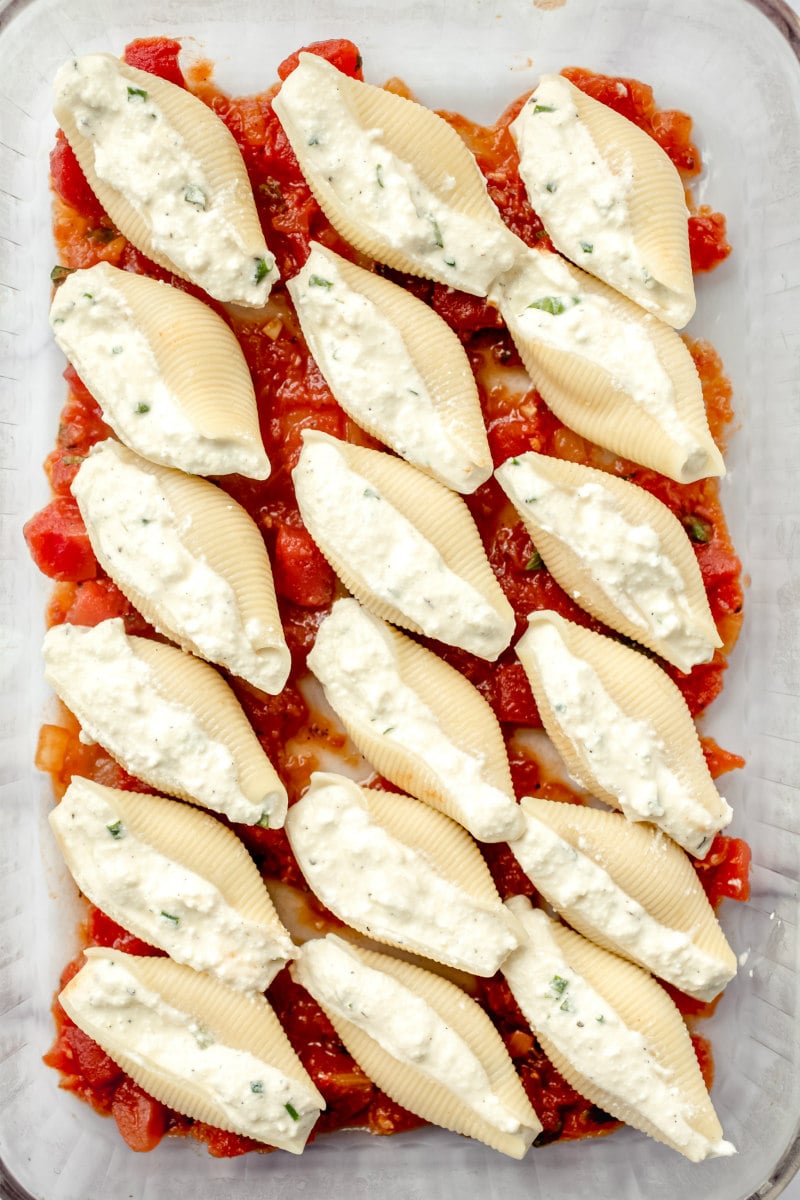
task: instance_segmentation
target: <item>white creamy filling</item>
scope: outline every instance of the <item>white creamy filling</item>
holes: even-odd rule
[[[518,250],[517,240],[499,222],[490,225],[458,210],[456,180],[451,180],[449,197],[433,193],[420,178],[413,163],[401,159],[386,145],[381,128],[364,128],[345,97],[336,71],[316,55],[302,54],[299,65],[283,83],[273,106],[290,137],[302,146],[302,166],[318,187],[334,192],[337,202],[346,208],[349,219],[368,231],[371,237],[413,258],[421,274],[432,277],[471,294],[484,296],[495,279],[512,265]]]
[[[123,924],[145,940],[165,950],[176,961],[210,973],[235,989],[263,992],[293,952],[289,937],[277,938],[274,932],[243,917],[208,879],[160,852],[126,826],[104,794],[76,775],[50,818],[71,873],[82,892],[104,911],[121,914]]]
[[[265,246],[258,255],[249,251],[230,219],[240,181],[232,179],[214,193],[202,162],[195,157],[180,133],[146,91],[123,76],[118,60],[106,55],[89,55],[66,62],[55,76],[56,103],[70,108],[79,133],[92,143],[96,176],[123,196],[145,223],[155,250],[216,299],[263,307],[273,283],[279,278],[274,259]]]
[[[692,1127],[693,1106],[684,1101],[676,1082],[658,1062],[643,1036],[627,1025],[612,1006],[569,965],[549,929],[547,918],[519,897],[508,904],[527,935],[525,942],[504,962],[502,970],[525,1017],[533,1029],[547,1039],[586,1078],[657,1129],[693,1161],[736,1153],[734,1146],[724,1141],[713,1143]]]
[[[185,792],[207,807],[227,815],[232,821],[255,824],[279,797],[267,795],[257,803],[247,799],[239,785],[235,761],[228,747],[211,737],[192,711],[162,697],[148,665],[136,656],[126,636],[122,619],[109,619],[91,628],[62,624],[49,629],[44,640],[45,678],[80,722],[86,736],[102,745],[133,774],[145,776],[163,790]]]
[[[484,779],[484,760],[478,746],[470,753],[454,743],[442,730],[434,713],[403,680],[391,644],[378,622],[353,600],[341,598],[321,626],[307,663],[324,687],[327,700],[344,722],[364,725],[374,734],[418,757],[435,775],[439,786],[459,811],[461,821],[477,839],[490,841],[505,840],[521,831],[522,819],[517,802]]]
[[[222,1044],[190,1014],[168,1004],[157,992],[145,987],[123,963],[98,956],[87,957],[86,963],[67,988],[65,1008],[83,1030],[111,1049],[125,1054],[144,1067],[185,1088],[189,1087],[220,1108],[230,1125],[238,1132],[294,1153],[300,1153],[321,1109],[314,1091],[252,1053]]]
[[[294,853],[313,891],[336,915],[379,940],[386,940],[481,976],[491,976],[515,943],[501,908],[489,908],[472,899],[462,888],[446,879],[424,855],[397,839],[371,817],[356,785],[343,777],[316,773],[303,799],[289,809],[285,827]]]
[[[232,672],[272,695],[282,689],[292,664],[281,630],[254,620],[244,622],[237,598],[229,582],[202,558],[190,553],[183,540],[188,525],[179,521],[156,477],[140,467],[134,456],[114,441],[106,441],[95,446],[71,484],[93,546],[122,590],[134,589],[154,609],[155,619],[165,633],[190,642],[205,659],[228,667]]]
[[[396,1060],[419,1071],[429,1079],[447,1089],[484,1121],[503,1133],[518,1134],[523,1128],[519,1119],[492,1090],[490,1079],[481,1062],[461,1036],[454,1031],[431,1005],[392,976],[364,964],[339,937],[330,934],[325,938],[307,942],[301,950],[291,973],[325,1008],[361,1029]]]
[[[669,764],[668,749],[651,724],[627,715],[608,693],[595,669],[586,661],[573,655],[556,627],[534,621],[518,645],[535,656],[545,694],[563,735],[567,738],[586,772],[578,781],[590,789],[594,780],[616,797],[624,814],[631,820],[652,822],[690,852],[698,853],[706,849],[713,835],[731,821],[731,810],[725,802],[723,815],[716,818],[694,798],[691,787]]]
[[[659,923],[614,881],[607,871],[556,833],[544,822],[525,811],[525,831],[521,837],[509,843],[514,856],[536,887],[555,909],[563,912],[570,923],[577,923],[614,943],[618,950],[685,992],[704,1000],[710,1000],[724,988],[732,976],[726,964],[697,947],[689,934]]]
[[[305,436],[301,457],[292,475],[302,518],[318,546],[331,552],[364,581],[376,598],[394,607],[430,637],[464,649],[492,662],[508,644],[512,631],[507,622],[473,586],[450,569],[435,546],[365,478],[348,466],[335,440]]]
[[[596,275],[643,306],[681,327],[692,316],[692,298],[675,292],[656,278],[653,266],[644,260],[634,237],[629,206],[634,184],[634,167],[629,155],[613,169],[596,144],[578,112],[568,83],[561,75],[545,75],[510,128],[520,154],[520,173],[531,201],[558,250],[591,274]]]
[[[465,444],[459,440],[457,429],[446,427],[426,383],[416,367],[398,328],[371,300],[347,285],[336,265],[312,243],[312,251],[303,269],[287,285],[298,313],[306,342],[336,399],[364,427],[375,431],[382,441],[414,465],[427,470],[458,492],[471,492],[488,477],[488,471],[476,467]]]
[[[686,477],[697,478],[710,455],[707,447],[686,424],[678,409],[675,388],[661,361],[650,332],[652,318],[643,313],[639,318],[622,314],[613,298],[584,291],[581,280],[557,254],[529,250],[512,272],[497,282],[491,294],[515,340],[539,342],[550,348],[579,356],[603,369],[617,387],[658,424],[662,431],[686,456],[681,470]]]
[[[68,276],[55,293],[49,317],[57,344],[75,367],[83,382],[101,406],[104,418],[123,442],[147,459],[199,475],[238,473],[254,478],[267,478],[270,465],[262,448],[248,442],[205,436],[192,425],[176,396],[165,383],[152,346],[137,325],[127,300],[97,266],[88,271],[80,270]]]
[[[715,644],[698,625],[691,610],[681,574],[664,551],[658,532],[647,524],[633,524],[621,509],[616,497],[594,480],[573,488],[554,483],[541,474],[528,456],[507,460],[495,474],[519,512],[529,511],[533,522],[569,546],[610,601],[636,627],[667,644],[669,660],[684,671],[713,657]]]

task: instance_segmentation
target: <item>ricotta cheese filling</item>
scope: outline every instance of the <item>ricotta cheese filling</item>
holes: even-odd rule
[[[634,185],[634,165],[629,155],[624,155],[612,168],[578,113],[568,81],[559,75],[545,75],[510,127],[520,155],[520,173],[532,204],[558,250],[591,274],[596,275],[649,310],[665,316],[671,325],[683,326],[692,316],[693,298],[677,293],[658,279],[653,265],[644,259],[634,237],[629,204]]]
[[[287,285],[302,325],[303,334],[315,360],[337,400],[363,427],[371,430],[410,463],[431,473],[458,492],[471,492],[488,478],[489,471],[476,466],[456,429],[445,426],[435,400],[413,360],[397,326],[373,302],[346,283],[336,265],[313,244],[306,265]]]
[[[144,986],[122,962],[90,955],[61,998],[66,1010],[81,1028],[113,1051],[117,1050],[160,1077],[190,1090],[218,1107],[233,1130],[296,1154],[301,1152],[320,1111],[319,1097],[302,1083],[249,1052],[223,1044],[191,1014],[175,1008],[154,991]]]
[[[322,623],[307,663],[323,686],[328,703],[346,724],[359,725],[419,758],[435,775],[438,784],[461,814],[460,820],[476,838],[489,841],[504,840],[522,831],[521,812],[514,799],[484,779],[484,761],[479,746],[470,752],[455,744],[443,731],[433,711],[402,679],[393,648],[377,620],[350,598],[336,601],[330,615]]]
[[[149,460],[199,475],[240,474],[263,480],[269,473],[269,462],[262,448],[242,441],[205,436],[189,421],[178,399],[165,382],[151,344],[138,327],[133,312],[121,292],[96,267],[89,271],[75,270],[56,290],[50,313],[50,321],[56,341],[102,408],[103,417],[123,442]]]
[[[378,940],[388,941],[480,976],[491,976],[516,943],[500,906],[489,907],[472,898],[465,890],[443,876],[424,854],[396,838],[371,816],[356,784],[340,776],[316,773],[305,796],[290,809],[285,824],[292,850],[314,893],[340,918]]]
[[[119,192],[143,220],[155,250],[216,299],[262,307],[279,275],[272,255],[265,246],[261,255],[250,253],[228,215],[240,182],[234,179],[214,192],[204,166],[146,89],[133,85],[120,69],[119,61],[108,55],[88,55],[66,62],[55,76],[56,103],[70,108],[79,133],[92,143],[95,173],[102,182]]]
[[[501,968],[522,1011],[534,1030],[546,1038],[585,1078],[640,1116],[695,1162],[735,1153],[735,1148],[726,1141],[711,1142],[692,1127],[693,1108],[682,1096],[675,1080],[656,1059],[643,1036],[626,1024],[614,1008],[579,974],[570,967],[548,927],[547,918],[521,898],[515,898],[507,904],[528,936]]]
[[[605,869],[561,837],[544,822],[525,812],[525,832],[509,844],[514,856],[536,887],[553,907],[564,914],[567,920],[604,937],[624,954],[686,993],[703,1000],[713,999],[729,982],[732,975],[726,964],[700,949],[688,934],[658,922],[632,897],[617,885]]]
[[[269,794],[255,803],[246,797],[239,786],[236,764],[229,748],[212,737],[191,710],[161,696],[149,665],[137,657],[126,636],[122,619],[116,618],[88,628],[64,623],[50,628],[44,639],[45,678],[80,722],[84,736],[102,745],[133,774],[145,776],[164,791],[188,794],[207,807],[228,816],[234,822],[257,824],[274,804],[279,804],[286,797]]]
[[[362,1030],[396,1060],[419,1071],[424,1076],[451,1092],[478,1116],[499,1131],[514,1134],[524,1129],[519,1119],[493,1091],[487,1072],[465,1040],[450,1027],[430,1004],[392,976],[363,963],[339,937],[330,935],[304,944],[292,969],[293,975],[326,1009]]]
[[[498,280],[490,294],[515,340],[536,343],[583,358],[605,371],[615,385],[661,427],[663,431],[684,453],[683,478],[697,478],[710,456],[707,446],[688,428],[678,409],[676,391],[659,356],[650,332],[652,318],[645,314],[635,317],[623,312],[613,297],[586,291],[580,277],[557,254],[529,250],[506,276]]]
[[[323,552],[328,549],[362,580],[376,599],[399,610],[429,637],[458,646],[492,662],[507,645],[514,630],[471,584],[453,572],[436,548],[370,481],[349,467],[334,439],[306,436],[298,464],[292,474],[298,503],[304,523]]]
[[[107,798],[88,781],[76,776],[49,818],[77,886],[102,910],[123,915],[122,923],[151,944],[164,949],[176,961],[209,973],[235,989],[262,993],[294,951],[289,937],[278,940],[273,932],[248,919],[230,905],[212,881],[165,855],[128,828]]]
[[[716,644],[697,624],[679,571],[664,551],[660,538],[653,526],[633,523],[623,512],[616,497],[594,480],[571,489],[548,480],[527,456],[507,460],[495,473],[502,487],[521,512],[530,510],[532,521],[569,547],[610,601],[634,625],[667,645],[666,657],[686,673],[696,664],[710,661]]]
[[[205,659],[228,667],[233,673],[274,695],[284,686],[292,661],[281,630],[252,619],[244,622],[237,597],[229,582],[202,558],[190,552],[183,540],[191,520],[179,521],[156,477],[140,467],[134,455],[114,441],[98,443],[78,470],[72,486],[91,541],[115,582],[125,591],[133,588],[153,609],[152,617],[166,634],[189,642]]]
[[[521,245],[499,221],[491,224],[459,210],[456,179],[449,179],[441,194],[434,193],[421,179],[414,164],[399,157],[386,143],[383,130],[377,127],[365,128],[348,102],[337,71],[318,56],[301,53],[299,66],[285,79],[272,105],[290,137],[302,146],[302,167],[319,189],[332,192],[349,217],[377,241],[413,258],[421,275],[429,275],[471,295],[485,296],[494,280],[511,266]]]
[[[530,626],[524,637],[525,646],[535,655],[544,693],[560,728],[588,773],[578,781],[590,789],[594,780],[615,797],[628,820],[652,822],[694,855],[704,853],[715,833],[730,822],[733,812],[723,799],[723,817],[715,817],[693,797],[691,786],[669,764],[668,749],[651,724],[626,714],[607,691],[595,669],[587,662],[571,653],[556,627],[539,622]]]

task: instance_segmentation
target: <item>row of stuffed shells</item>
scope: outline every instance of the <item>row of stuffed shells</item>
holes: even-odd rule
[[[537,387],[556,414],[580,434],[682,482],[724,473],[724,464],[708,429],[699,380],[688,350],[674,331],[608,286],[548,251],[525,246],[504,226],[474,159],[456,132],[440,117],[414,102],[345,76],[318,56],[304,54],[273,102],[314,196],[337,231],[361,252],[388,265],[492,300],[501,312]],[[610,132],[595,118],[591,132],[603,142],[613,165],[619,140],[635,181],[626,234],[632,247],[654,264],[647,277],[655,286],[662,278],[667,307],[660,306],[656,287],[643,289],[650,306],[673,318],[672,293],[680,297],[677,310],[688,319],[692,304],[685,202],[677,172],[655,142],[645,147],[627,128],[629,122],[613,113]],[[659,160],[659,184],[652,196],[646,179],[653,155]],[[583,252],[580,265],[591,270],[594,254]],[[640,301],[640,288],[622,286],[622,291]],[[652,210],[652,224],[642,230],[642,214]]]

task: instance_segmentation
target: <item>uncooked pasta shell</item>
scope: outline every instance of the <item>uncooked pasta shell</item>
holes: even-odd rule
[[[306,430],[303,435],[304,444],[325,443],[335,447],[348,469],[362,476],[434,546],[449,569],[472,587],[496,614],[498,631],[495,643],[481,655],[493,661],[510,642],[515,624],[513,611],[491,569],[478,530],[463,500],[410,465],[391,455],[340,441],[316,430]],[[365,577],[348,559],[346,545],[337,545],[332,535],[336,529],[322,529],[308,517],[298,479],[303,460],[301,452],[300,465],[293,472],[301,515],[312,537],[347,589],[370,611],[380,618],[416,633],[424,634],[425,630],[399,608],[378,597]],[[337,496],[330,495],[331,513],[335,510]]]
[[[62,818],[64,813],[80,806],[83,795],[94,793],[111,809],[116,820],[122,823],[127,848],[131,841],[142,842],[162,855],[211,883],[242,920],[260,926],[273,943],[273,959],[264,961],[262,991],[293,953],[291,938],[279,919],[260,874],[244,845],[231,830],[208,814],[174,800],[107,787],[89,779],[74,776],[64,798],[50,814],[50,823],[68,866],[81,891],[107,915],[145,942],[161,945],[153,940],[152,930],[138,921],[136,910],[126,905],[126,890],[99,890],[91,860],[83,861],[72,850],[68,823]],[[173,943],[167,949],[178,959]],[[131,864],[135,864],[135,851],[131,851]]]
[[[270,465],[263,448],[252,380],[237,339],[223,319],[206,304],[169,284],[101,263],[69,275],[54,296],[51,313],[55,337],[121,439],[146,458],[196,474],[225,474],[233,471],[259,480],[269,476]],[[91,356],[83,353],[79,340],[67,345],[60,333],[59,316],[68,304],[96,303],[104,290],[113,292],[130,311],[131,324],[142,335],[153,354],[160,378],[183,417],[192,426],[200,443],[196,451],[167,436],[160,445],[130,436],[131,422],[125,422],[123,430],[117,415],[120,387],[125,388],[130,365],[123,355],[108,358],[106,372],[118,371],[119,386],[110,386],[107,377],[98,374]]]
[[[233,135],[210,108],[187,90],[150,73],[133,68],[109,55],[101,55],[114,63],[120,75],[133,87],[145,91],[183,141],[191,155],[201,164],[218,205],[222,207],[227,224],[236,230],[243,255],[252,258],[254,265],[261,259],[275,263],[266,245],[244,161]],[[57,98],[54,113],[74,152],[90,186],[118,230],[135,246],[163,268],[189,281],[200,283],[154,246],[151,231],[146,221],[122,193],[99,178],[95,170],[95,157],[92,141],[81,133],[72,110]],[[243,296],[220,294],[216,299],[244,304],[251,303]],[[278,280],[278,270],[273,264],[266,276],[272,284]],[[269,290],[267,286],[262,303],[266,301]]]
[[[662,744],[664,761],[683,783],[694,804],[701,806],[709,816],[701,825],[686,828],[681,838],[669,813],[646,818],[660,827],[689,852],[703,858],[714,834],[730,822],[730,809],[718,793],[708,769],[695,726],[681,692],[665,672],[653,660],[619,642],[567,620],[555,612],[544,610],[529,615],[529,628],[548,625],[554,629],[570,653],[591,667],[607,693],[626,717],[649,724]],[[573,777],[591,793],[615,808],[624,807],[624,798],[604,787],[592,765],[592,755],[581,752],[551,703],[546,686],[547,662],[542,660],[529,633],[524,634],[514,647],[529,679],[544,726]]]
[[[688,444],[680,444],[656,417],[645,409],[607,369],[577,347],[568,350],[549,345],[523,328],[500,291],[496,300],[525,366],[549,407],[567,426],[594,443],[682,483],[726,474],[722,455],[711,437],[698,373],[689,350],[676,331],[576,267],[570,266],[576,294],[607,302],[612,320],[634,327],[650,342],[672,388],[675,412],[687,436]],[[519,270],[522,276],[529,268],[523,258]],[[616,336],[613,324],[608,331],[609,338]]]
[[[410,165],[425,187],[446,207],[472,219],[502,243],[506,243],[509,263],[520,243],[506,227],[486,191],[486,184],[474,158],[459,135],[444,119],[418,103],[369,84],[347,77],[320,57],[301,54],[299,71],[313,71],[316,92],[338,91],[362,131],[378,133],[380,142],[402,162]],[[272,103],[318,204],[336,230],[359,251],[399,271],[430,278],[452,286],[454,276],[392,243],[380,228],[358,221],[317,167],[309,151],[308,140],[290,98],[294,90],[291,74]],[[460,285],[478,296],[486,294],[485,282],[476,281],[473,287],[467,282]]]
[[[644,1038],[651,1054],[677,1093],[686,1101],[687,1123],[711,1144],[720,1143],[722,1129],[707,1092],[689,1034],[678,1009],[665,991],[651,976],[538,912],[536,918],[548,921],[548,929],[569,966],[587,982],[615,1011],[625,1024]],[[647,1120],[643,1119],[635,1107],[599,1087],[589,1079],[541,1031],[536,1030],[536,1036],[555,1067],[574,1088],[605,1111],[682,1153],[683,1149]],[[515,897],[508,907],[518,916],[526,902]]]
[[[478,840],[501,841],[520,834],[522,821],[514,795],[507,755],[499,724],[489,704],[465,677],[434,654],[381,621],[379,628],[396,666],[398,687],[407,686],[432,713],[444,736],[467,755],[480,757],[480,779],[509,798],[506,812],[496,811],[497,796],[484,821],[470,816],[459,801],[459,787],[431,767],[419,751],[405,747],[400,741],[342,703],[337,704],[331,689],[325,688],[326,696],[353,742],[380,774],[405,791],[433,806],[469,830]],[[316,647],[309,657],[309,666],[325,686],[325,671],[319,666]],[[327,621],[335,620],[341,606],[357,606],[356,600],[339,599]],[[336,667],[345,675],[348,669],[347,653],[340,653]],[[378,625],[378,619],[361,610],[360,619]],[[325,640],[325,621],[318,632],[317,647]],[[352,635],[358,636],[357,626]]]
[[[291,657],[283,633],[268,554],[261,533],[249,514],[224,491],[207,481],[143,459],[115,441],[103,442],[79,469],[73,487],[96,557],[109,575],[150,624],[186,650],[226,668],[273,695],[284,687],[291,665]],[[82,476],[91,471],[98,453],[110,458],[111,463],[153,478],[177,521],[176,535],[190,555],[216,573],[230,587],[241,622],[242,659],[239,655],[213,654],[217,633],[213,629],[211,644],[174,621],[167,601],[174,587],[169,579],[157,588],[151,573],[148,582],[154,586],[146,593],[125,575],[125,552],[115,550],[103,536],[102,522],[94,519],[93,488],[86,493],[81,486]],[[139,531],[142,539],[152,527],[154,549],[162,535],[158,522]],[[203,596],[197,596],[197,607],[202,610]]]
[[[325,1102],[299,1060],[270,1005],[264,998],[239,993],[206,975],[164,957],[137,957],[107,948],[94,947],[85,951],[89,967],[95,959],[110,960],[126,968],[143,987],[157,994],[164,1003],[189,1017],[201,1028],[227,1047],[248,1053],[280,1071],[314,1098],[320,1110],[325,1109]],[[233,1125],[227,1113],[188,1075],[181,1077],[167,1072],[137,1052],[135,1038],[129,1035],[123,1040],[92,1024],[73,1003],[72,995],[80,989],[80,973],[60,993],[59,1000],[72,1019],[101,1046],[110,1057],[149,1094],[175,1111],[232,1132],[252,1132]]]
[[[589,483],[604,488],[622,518],[633,526],[647,526],[656,532],[663,557],[673,565],[680,577],[692,622],[692,632],[707,642],[709,650],[704,662],[712,657],[713,648],[723,645],[713,619],[697,561],[688,538],[679,521],[667,507],[643,488],[603,471],[557,458],[529,452],[518,457],[518,461],[531,462],[537,472],[555,486],[572,495]],[[568,533],[563,538],[547,531],[537,522],[533,506],[523,503],[513,493],[508,470],[513,460],[508,460],[496,473],[496,477],[517,509],[548,569],[564,589],[577,600],[581,607],[619,633],[647,647],[684,671],[690,669],[665,638],[652,629],[645,630],[626,616],[596,582],[591,570],[570,546]]]
[[[348,951],[368,967],[385,973],[427,1003],[450,1028],[467,1044],[486,1072],[495,1095],[523,1126],[523,1131],[516,1134],[501,1132],[471,1110],[458,1096],[414,1067],[404,1064],[384,1049],[368,1034],[321,1003],[344,1045],[373,1082],[395,1102],[431,1123],[476,1139],[513,1158],[522,1159],[534,1137],[541,1131],[541,1125],[526,1096],[501,1037],[478,1004],[453,984],[430,972],[388,956],[348,945]],[[305,975],[292,969],[292,973],[308,987]]]
[[[465,830],[421,801],[408,796],[360,787],[345,776],[316,772],[304,797],[290,808],[286,821],[286,832],[294,854],[311,889],[336,916],[357,931],[386,944],[477,974],[491,976],[514,943],[508,932],[497,891],[481,853]],[[439,946],[407,933],[402,914],[394,919],[383,914],[384,928],[378,929],[360,914],[364,898],[359,872],[360,856],[354,851],[350,868],[337,864],[351,879],[348,896],[354,902],[351,909],[325,886],[324,873],[320,872],[320,856],[304,834],[303,824],[314,811],[319,797],[326,787],[336,787],[346,792],[348,802],[364,809],[371,825],[379,827],[397,846],[398,854],[409,848],[417,859],[416,869],[421,876],[436,875],[460,891],[470,910],[482,910],[495,942],[470,940],[469,931],[453,927],[452,947],[442,948],[439,926],[444,914],[438,913],[430,929]],[[470,955],[461,955],[456,936],[462,936]],[[403,904],[409,903],[410,896],[399,897]],[[322,840],[325,832],[319,832],[317,842]]]
[[[432,455],[427,462],[418,461],[403,452],[389,428],[376,422],[368,406],[368,397],[347,390],[318,362],[337,401],[350,417],[371,434],[442,484],[462,493],[474,492],[491,474],[492,464],[474,376],[460,341],[445,322],[428,306],[405,289],[376,274],[354,265],[318,243],[311,243],[314,256],[330,263],[348,288],[365,298],[400,334],[411,362],[422,378],[455,451],[461,455],[463,480],[454,481],[452,470],[444,472]],[[286,284],[294,302],[304,335],[313,352],[317,341],[313,315],[303,303],[296,277]],[[374,373],[381,368],[378,362],[371,367]],[[365,370],[371,368],[365,360]]]
[[[727,942],[690,860],[673,842],[649,825],[629,823],[622,815],[585,806],[524,796],[521,805],[526,814],[545,824],[574,849],[601,867],[621,890],[637,902],[660,926],[685,933],[698,949],[713,959],[731,979],[736,972],[736,957]],[[600,946],[651,969],[650,965],[637,958],[599,924],[590,921],[570,905],[558,905],[560,913],[575,929]],[[668,979],[666,972],[655,971]]]

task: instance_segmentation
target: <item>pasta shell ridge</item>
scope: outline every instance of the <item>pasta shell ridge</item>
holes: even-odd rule
[[[483,1119],[442,1085],[421,1075],[419,1069],[401,1063],[367,1033],[319,1001],[342,1041],[370,1079],[393,1100],[430,1123],[473,1137],[514,1158],[522,1158],[541,1125],[527,1098],[501,1038],[482,1009],[456,985],[428,971],[389,956],[354,947],[348,943],[347,949],[367,967],[385,973],[427,1003],[436,1013],[467,1045],[483,1066],[495,1094],[527,1129],[525,1133],[503,1133]],[[291,967],[292,977],[304,979],[299,971]]]

